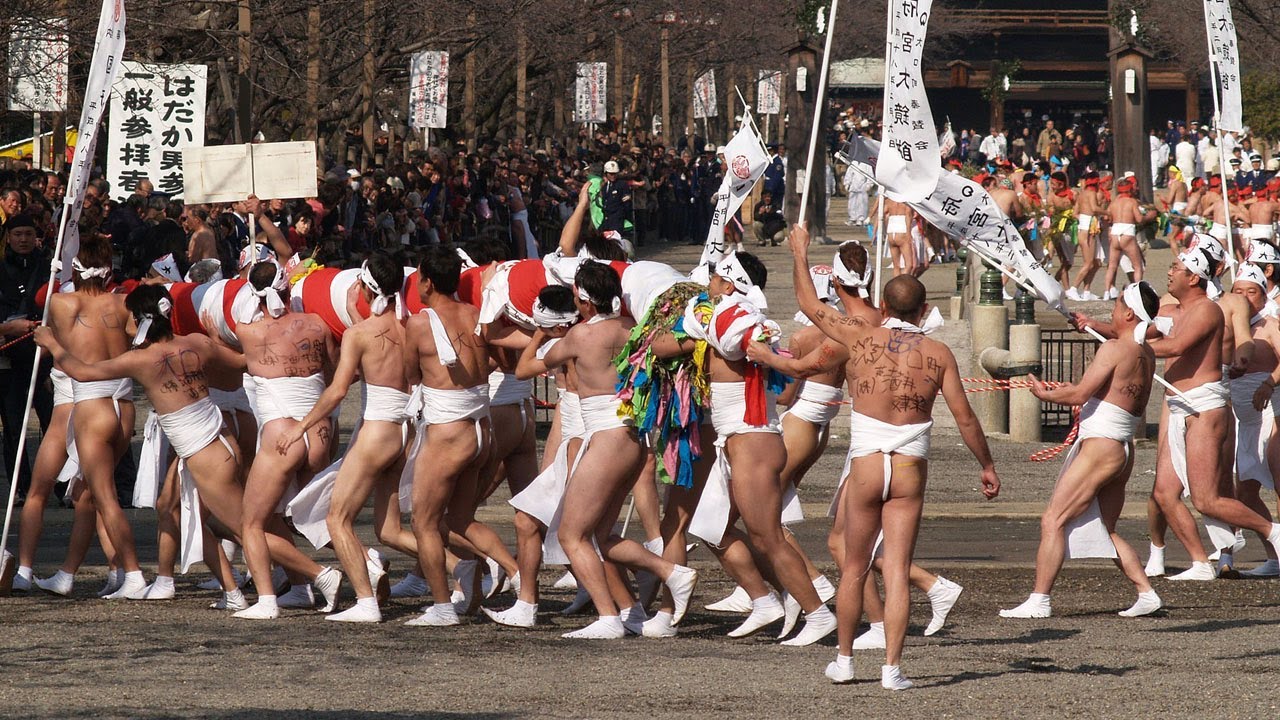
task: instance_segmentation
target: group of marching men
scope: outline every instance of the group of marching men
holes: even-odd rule
[[[996,497],[1000,484],[984,434],[966,399],[953,354],[927,335],[936,324],[918,279],[906,274],[887,282],[878,308],[867,299],[875,265],[856,241],[841,245],[829,265],[809,266],[809,234],[798,225],[789,236],[802,327],[779,352],[779,327],[765,316],[767,269],[749,253],[730,254],[685,274],[659,262],[630,262],[617,239],[585,230],[581,201],[555,253],[541,260],[498,262],[494,246],[427,250],[416,272],[377,254],[357,270],[302,269],[291,276],[277,263],[248,252],[239,279],[144,284],[125,296],[110,291],[110,246],[91,240],[81,246],[70,287],[50,296],[50,322],[34,336],[55,361],[56,412],[38,452],[31,497],[23,512],[16,588],[66,594],[96,532],[113,567],[104,597],[142,599],[172,598],[174,566],[206,562],[223,594],[213,606],[250,619],[277,619],[281,607],[335,608],[344,573],[357,601],[328,620],[377,623],[390,589],[387,557],[358,539],[353,522],[372,494],[378,542],[413,558],[414,573],[396,586],[400,596],[430,593],[433,601],[409,626],[448,626],[480,608],[498,624],[531,628],[537,621],[540,564],[565,564],[599,619],[566,638],[675,637],[699,578],[687,564],[687,535],[701,537],[739,587],[709,608],[747,615],[730,636],[743,637],[780,622],[785,645],[806,646],[838,630],[838,655],[825,672],[837,684],[853,681],[852,649],[886,649],[881,685],[894,690],[912,686],[900,669],[912,585],[927,593],[934,613],[925,635],[940,630],[963,588],[912,563],[924,492],[934,402],[941,394],[979,465],[984,496]],[[1153,540],[1171,526],[1195,562],[1179,579],[1212,579],[1215,573],[1181,497],[1187,491],[1225,559],[1244,528],[1266,537],[1271,569],[1280,535],[1257,489],[1273,487],[1263,448],[1275,423],[1264,409],[1277,382],[1276,251],[1256,241],[1231,293],[1209,300],[1227,258],[1216,239],[1198,235],[1169,271],[1170,300],[1163,301],[1144,283],[1131,284],[1116,300],[1110,323],[1075,319],[1110,336],[1078,384],[1032,390],[1044,400],[1082,406],[1079,432],[1045,514],[1034,595],[1008,617],[1048,617],[1051,585],[1065,557],[1113,556],[1140,592],[1128,616],[1149,614],[1162,606],[1146,575],[1163,567],[1154,543],[1146,573],[1115,529],[1133,459],[1132,437],[1151,389],[1156,357],[1167,358],[1168,400],[1152,507]],[[829,425],[845,401],[851,402],[850,447],[835,500],[829,547],[842,572],[838,590],[814,567],[784,525],[802,518],[794,489],[826,447]],[[151,500],[158,510],[160,571],[151,585],[143,577],[110,471],[133,435],[132,382],[141,384],[155,410],[145,435],[142,468],[152,467]],[[64,566],[47,580],[31,576],[43,504],[59,475],[75,483],[75,524]],[[515,507],[516,555],[474,513],[505,478]],[[535,456],[531,380],[551,374],[560,393],[541,464]],[[362,418],[336,461],[336,410],[357,379],[365,381]],[[637,544],[614,530],[625,499],[632,491],[648,541]],[[228,540],[241,547],[258,595],[250,605],[224,548]],[[295,533],[335,551],[343,569],[321,567],[295,546]],[[514,606],[498,612],[478,604],[508,586],[517,594]],[[1228,493],[1230,443],[1238,435],[1240,490]],[[1228,402],[1239,414],[1239,431],[1231,434]],[[668,489],[661,513],[654,477]],[[872,569],[883,577],[884,600],[876,592]],[[872,626],[856,634],[864,609]]]

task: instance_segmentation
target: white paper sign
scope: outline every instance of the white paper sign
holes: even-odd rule
[[[576,95],[574,122],[581,123],[601,123],[607,120],[606,94],[607,90],[607,63],[601,62],[577,62]]]
[[[756,111],[761,114],[777,114],[781,112],[781,93],[782,75],[781,71],[765,70],[759,70],[758,76]]]
[[[889,197],[902,201],[919,201],[931,193],[941,174],[937,135],[922,76],[922,54],[932,0],[891,0],[890,45],[887,58],[888,76],[883,98],[884,113],[883,118],[885,152],[877,168],[877,180],[885,187]]]
[[[121,201],[127,199],[144,179],[150,180],[156,191],[176,198],[184,195],[183,148],[204,145],[207,66],[186,64],[166,65],[124,61],[111,91],[107,170],[112,196]]]
[[[416,53],[412,56],[410,67],[411,83],[409,97],[409,116],[412,127],[420,129],[427,128],[445,128],[447,120],[449,60],[449,53],[444,51],[429,51]]]
[[[15,25],[10,37],[8,110],[24,112],[62,112],[67,109],[68,55],[67,21],[64,17],[39,22],[23,21]]]
[[[1210,60],[1214,67],[1220,106],[1218,124],[1223,131],[1244,131],[1242,113],[1241,82],[1238,42],[1229,0],[1204,0],[1204,11],[1207,32],[1212,53]]]
[[[714,70],[708,70],[696,79],[694,85],[694,119],[699,119],[717,116],[717,103]]]
[[[213,203],[238,201],[254,195],[261,199],[314,197],[317,192],[315,143],[311,141],[201,147],[188,147],[183,152],[183,166],[186,179],[186,203]]]

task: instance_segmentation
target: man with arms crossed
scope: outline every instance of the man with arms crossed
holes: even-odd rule
[[[877,534],[883,532],[883,575],[886,597],[886,663],[882,668],[882,687],[903,690],[913,685],[901,674],[900,663],[909,610],[909,570],[919,524],[927,472],[928,437],[932,426],[932,408],[940,389],[965,442],[982,466],[983,494],[990,498],[998,495],[999,481],[984,434],[966,399],[954,357],[946,346],[925,337],[918,325],[927,311],[924,286],[914,277],[896,277],[885,286],[882,312],[887,318],[879,325],[839,314],[818,299],[808,272],[809,233],[797,225],[789,236],[794,256],[793,274],[800,308],[826,334],[849,349],[846,377],[858,411],[851,414],[850,472],[844,482],[845,556],[838,596],[839,652],[836,660],[828,665],[826,675],[835,683],[853,682],[852,646],[862,608],[863,585],[872,563]]]

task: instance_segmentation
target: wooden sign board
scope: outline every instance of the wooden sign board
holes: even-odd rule
[[[263,200],[315,197],[317,191],[315,142],[310,141],[224,146],[190,147],[183,149],[183,165],[185,180],[185,200],[186,204],[235,202],[254,195]]]

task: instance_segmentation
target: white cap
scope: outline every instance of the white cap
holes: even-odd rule
[[[604,173],[610,173],[615,174],[620,172],[619,164],[615,161],[611,160],[604,163]]]

